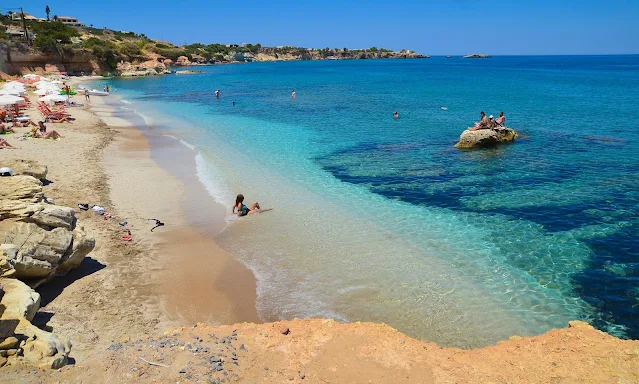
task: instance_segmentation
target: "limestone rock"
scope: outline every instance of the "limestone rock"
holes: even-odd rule
[[[17,260],[18,246],[11,244],[0,244],[0,276],[5,277],[13,277],[15,274],[15,270],[13,266],[13,260]]]
[[[73,233],[73,239],[72,246],[63,257],[60,261],[56,273],[57,275],[66,274],[70,270],[79,266],[84,259],[95,247],[95,238],[89,235],[85,232],[83,227],[76,227]]]
[[[70,230],[73,229],[76,223],[75,212],[72,208],[46,204],[39,204],[26,202],[18,200],[4,200],[0,202],[0,219],[15,218],[28,222],[31,222],[49,227],[62,227]]]
[[[14,244],[21,244],[19,250],[13,259],[9,258],[9,262],[15,270],[15,277],[23,279],[44,278],[52,277],[56,270],[60,261],[72,244],[73,237],[72,232],[64,228],[55,228],[49,231],[46,230],[33,223],[17,223],[5,236],[7,242]]]
[[[165,66],[165,67],[169,67],[174,65],[174,64],[173,60],[166,58],[163,62]]]
[[[0,178],[0,200],[18,200],[35,203],[42,201],[43,197],[42,187],[42,183],[37,179],[32,176],[24,175],[17,175],[19,176],[4,177]]]
[[[459,149],[467,149],[492,147],[500,144],[512,142],[518,137],[518,133],[512,129],[504,127],[499,128],[475,130],[466,130],[461,134],[459,142],[454,146]]]
[[[67,364],[70,351],[72,346],[69,341],[54,334],[43,331],[27,322],[22,321],[16,331],[28,337],[27,341],[22,349],[23,357],[21,363],[29,366],[33,366],[43,368],[57,369]]]
[[[0,278],[0,282],[5,292],[1,302],[5,309],[0,319],[25,319],[30,322],[33,318],[38,310],[40,305],[40,295],[27,285],[19,280],[11,278]],[[18,328],[16,326],[16,334]]]
[[[39,180],[45,180],[48,172],[47,166],[41,165],[36,161],[28,160],[15,159],[13,160],[6,160],[0,161],[0,167],[8,167],[13,169],[13,175],[28,175],[33,177]]]
[[[75,212],[72,208],[52,205],[42,205],[42,209],[32,215],[28,221],[38,224],[56,228],[60,227],[68,229],[72,229],[75,224]]]
[[[36,213],[43,209],[43,205],[36,203],[32,203],[19,200],[0,200],[0,220],[11,218],[22,219],[26,219],[32,216]]]
[[[31,288],[19,280],[11,278],[0,278],[0,284],[5,292],[0,303],[5,309],[0,317],[0,330],[6,330],[6,324],[10,325],[11,334],[9,337],[3,336],[4,340],[1,344],[3,354],[8,356],[23,355],[14,357],[19,364],[37,367],[58,369],[68,363],[68,356],[72,344],[67,340],[42,330],[32,325],[31,321],[39,308],[40,302],[40,295]],[[24,340],[23,344],[18,342]]]
[[[192,64],[188,58],[189,57],[183,56],[179,56],[181,57],[178,57],[176,62],[175,63],[176,66],[189,66]]]
[[[0,342],[0,350],[5,350],[14,349],[18,347],[19,345],[19,341],[16,337],[10,336],[1,341]]]

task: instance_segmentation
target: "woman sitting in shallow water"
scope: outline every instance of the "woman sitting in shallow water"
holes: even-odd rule
[[[264,212],[272,210],[274,208],[262,209],[257,201],[253,203],[248,208],[243,202],[245,197],[241,194],[237,194],[236,201],[232,211],[233,214],[237,213],[238,216],[245,216],[251,214]]]

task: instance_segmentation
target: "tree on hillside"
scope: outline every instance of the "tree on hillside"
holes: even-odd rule
[[[47,5],[45,9],[45,10],[47,17],[47,21],[50,21],[50,7]]]

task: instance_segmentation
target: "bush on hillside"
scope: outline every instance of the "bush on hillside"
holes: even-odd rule
[[[79,36],[79,34],[77,30],[60,22],[50,22],[48,23],[38,23],[33,25],[33,30],[36,35],[34,42],[34,46],[41,51],[62,54],[66,50],[65,46],[71,43],[71,38]]]
[[[141,54],[141,51],[137,44],[130,42],[126,42],[119,47],[119,52],[124,55],[128,57],[132,57],[137,56]]]

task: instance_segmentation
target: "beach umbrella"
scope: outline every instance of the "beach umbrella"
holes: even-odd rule
[[[27,74],[23,76],[23,78],[28,79],[36,78],[40,76],[33,74]]]
[[[34,92],[35,94],[39,96],[43,96],[49,94],[59,94],[59,89],[46,89],[42,88],[44,89],[39,89]]]
[[[21,92],[22,93],[25,93],[18,90],[8,89],[4,89],[0,90],[0,95],[10,95],[19,96]]]
[[[11,105],[25,101],[25,99],[23,98],[11,95],[0,95],[0,105]]]
[[[48,102],[57,102],[66,101],[66,96],[53,94],[51,95],[47,95],[38,99],[39,101]]]

